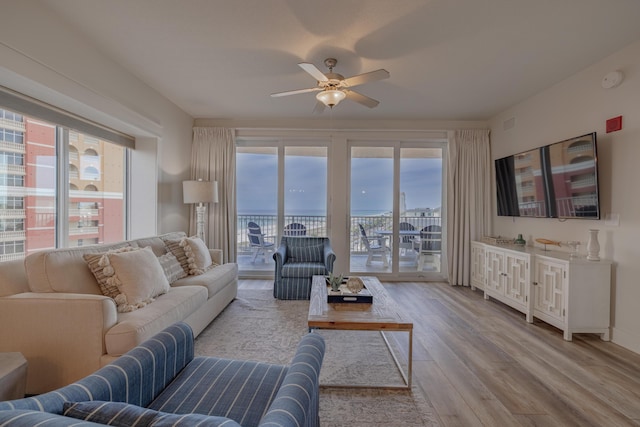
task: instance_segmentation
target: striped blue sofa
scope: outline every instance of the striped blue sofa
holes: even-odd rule
[[[0,426],[88,426],[92,425],[147,426],[318,426],[319,390],[318,378],[324,354],[324,341],[318,333],[309,333],[302,338],[290,365],[284,366],[257,362],[205,357],[194,357],[194,342],[192,330],[186,323],[179,322],[152,337],[116,360],[77,382],[56,390],[33,397],[10,401],[0,402]]]
[[[333,266],[336,256],[327,237],[288,236],[283,236],[278,249],[273,255],[275,262],[275,273],[273,294],[275,298],[290,300],[310,299],[312,276],[317,275],[327,275],[333,271]]]

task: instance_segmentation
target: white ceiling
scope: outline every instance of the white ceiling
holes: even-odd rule
[[[204,0],[42,0],[48,7],[94,42],[95,46],[195,118],[240,119],[313,118],[314,92],[272,99],[270,93],[315,86],[313,78],[297,66],[298,61],[312,62],[324,72],[323,60],[329,56],[339,59],[334,71],[347,77],[380,68],[390,71],[391,78],[359,86],[356,90],[381,102],[374,110],[345,100],[332,111],[333,119],[391,119],[484,120],[579,71],[640,38],[640,0]],[[328,108],[321,117],[330,117]]]

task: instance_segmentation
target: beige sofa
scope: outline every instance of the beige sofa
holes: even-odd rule
[[[118,312],[113,299],[102,295],[99,285],[83,258],[84,253],[99,253],[124,246],[123,242],[75,248],[46,250],[31,254],[23,260],[0,262],[0,352],[20,351],[28,360],[27,394],[37,394],[55,389],[75,381],[93,372],[177,321],[185,321],[197,336],[237,295],[237,263],[222,264],[222,251],[210,250],[212,260],[219,265],[201,275],[188,276],[173,283],[167,293],[159,296],[147,306],[125,313]],[[163,239],[178,239],[186,235],[179,232],[125,242],[130,246],[150,247],[157,257],[168,252]]]

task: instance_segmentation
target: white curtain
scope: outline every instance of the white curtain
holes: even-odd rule
[[[223,249],[223,262],[235,262],[236,250],[236,220],[235,213],[236,209],[235,186],[235,133],[234,129],[202,127],[194,127],[191,164],[191,180],[201,179],[218,182],[218,203],[210,203],[207,212],[205,231],[208,247]],[[190,235],[195,234],[196,224],[195,207],[191,207],[190,220]]]
[[[471,241],[479,239],[485,235],[491,235],[492,220],[491,195],[491,162],[489,130],[457,130],[448,132],[448,169],[447,192],[447,247],[449,280],[451,285],[470,286],[470,268],[471,256],[470,245]]]

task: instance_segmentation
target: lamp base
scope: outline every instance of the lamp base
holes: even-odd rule
[[[199,203],[196,207],[196,236],[198,237],[206,243],[205,232],[205,221],[206,207],[203,203]]]

